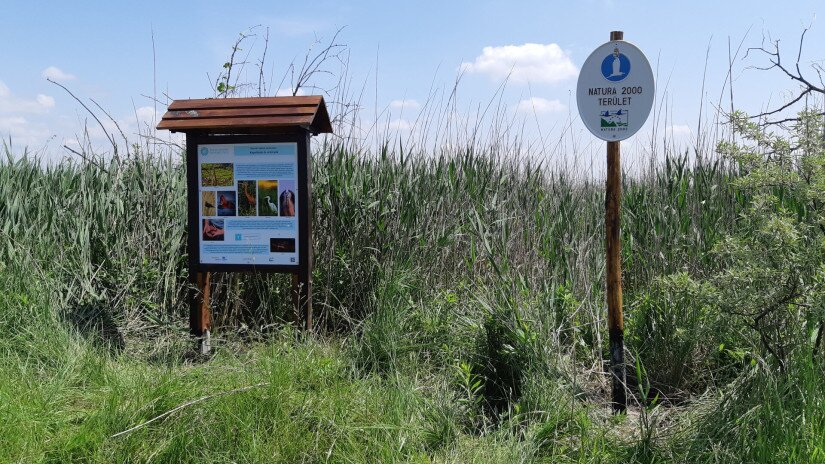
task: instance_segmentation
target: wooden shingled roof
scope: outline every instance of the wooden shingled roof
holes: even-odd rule
[[[284,97],[232,98],[174,100],[156,128],[179,132],[242,133],[259,133],[282,132],[299,127],[314,134],[325,133],[333,133],[325,103],[322,96],[294,96]]]

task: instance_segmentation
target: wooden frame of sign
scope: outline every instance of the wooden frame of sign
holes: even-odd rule
[[[176,100],[169,107],[157,128],[186,133],[188,264],[190,280],[189,300],[191,333],[198,338],[200,350],[208,353],[211,326],[210,293],[212,272],[272,272],[292,274],[292,296],[295,323],[307,330],[312,329],[312,209],[310,136],[332,132],[326,108],[322,96],[283,97]]]

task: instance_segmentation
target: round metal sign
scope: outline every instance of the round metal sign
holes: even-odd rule
[[[645,55],[634,45],[625,41],[610,41],[597,48],[582,65],[577,84],[577,104],[581,119],[590,132],[600,139],[608,141],[619,141],[629,138],[640,129],[648,117],[654,101],[655,87],[652,69]]]

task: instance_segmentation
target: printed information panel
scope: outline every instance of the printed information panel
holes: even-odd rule
[[[592,134],[605,141],[619,141],[629,138],[641,128],[649,116],[654,101],[655,89],[653,72],[645,55],[633,44],[623,41],[611,41],[600,46],[587,58],[581,68],[577,85],[577,105],[581,120]]]
[[[287,265],[299,265],[298,190],[297,143],[250,143],[246,144],[201,144],[197,146],[199,198],[200,264]]]

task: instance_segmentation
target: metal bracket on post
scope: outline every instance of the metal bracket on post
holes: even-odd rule
[[[200,355],[208,355],[211,351],[211,340],[210,331],[206,330],[202,336],[198,340],[198,347]]]

